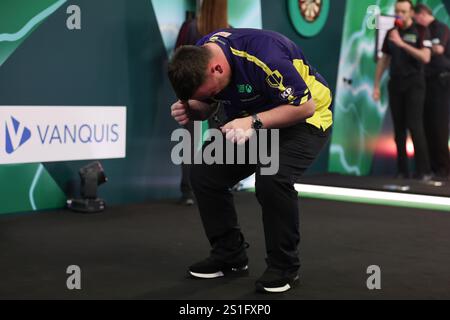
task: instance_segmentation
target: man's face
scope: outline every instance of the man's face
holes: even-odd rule
[[[406,2],[397,2],[395,8],[395,14],[400,17],[403,21],[408,22],[412,19],[413,13],[410,3]]]
[[[422,26],[427,27],[426,16],[425,12],[421,11],[423,12],[417,13],[414,15],[414,19],[418,24]]]
[[[212,81],[210,81],[206,80],[197,90],[192,97],[192,99],[199,100],[205,100],[213,97],[221,91],[218,87],[217,84]]]
[[[215,69],[217,68],[211,66],[209,69],[204,82],[197,90],[191,98],[197,100],[205,100],[213,97],[223,90],[225,86],[223,84],[223,73]]]

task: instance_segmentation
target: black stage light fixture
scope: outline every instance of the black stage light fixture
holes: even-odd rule
[[[96,161],[87,165],[83,167],[79,170],[79,174],[81,179],[81,198],[75,198],[67,200],[67,207],[71,210],[78,212],[87,213],[94,213],[103,211],[105,207],[105,200],[98,198],[97,193],[98,186],[108,181],[102,166],[99,161]]]

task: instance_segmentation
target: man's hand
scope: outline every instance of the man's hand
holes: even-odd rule
[[[401,48],[403,47],[405,43],[401,37],[397,29],[393,29],[389,34],[389,40],[394,43],[397,47]]]
[[[243,144],[251,137],[254,132],[252,128],[252,117],[248,116],[249,117],[235,119],[229,122],[221,128],[222,132],[226,135],[226,139],[234,143]]]
[[[433,54],[437,55],[441,55],[444,54],[445,50],[444,46],[437,44],[439,45],[434,45],[432,46],[432,50]]]
[[[179,100],[178,101],[171,105],[171,114],[174,119],[181,125],[186,125],[191,119],[189,118],[188,109],[188,104]]]
[[[376,86],[375,86],[373,90],[373,97],[374,101],[379,101],[380,99],[380,88]]]

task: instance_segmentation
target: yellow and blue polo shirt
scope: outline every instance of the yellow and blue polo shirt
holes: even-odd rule
[[[221,47],[231,67],[232,77],[229,85],[212,99],[222,103],[228,117],[232,119],[268,110],[279,106],[288,104],[298,108],[312,98],[316,105],[316,110],[313,116],[307,119],[306,122],[324,130],[332,126],[332,113],[330,109],[332,102],[332,94],[325,79],[309,64],[302,51],[296,44],[281,34],[271,31],[252,29],[222,29],[204,37],[197,42],[198,47],[212,41]]]

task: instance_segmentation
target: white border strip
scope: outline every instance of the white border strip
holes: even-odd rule
[[[431,196],[414,194],[405,194],[393,192],[378,191],[357,189],[337,187],[324,186],[301,184],[295,184],[295,189],[302,194],[307,194],[326,195],[351,199],[368,199],[382,201],[401,203],[410,205],[414,204],[423,206],[424,205],[442,206],[447,207],[450,212],[450,198],[446,197]]]

